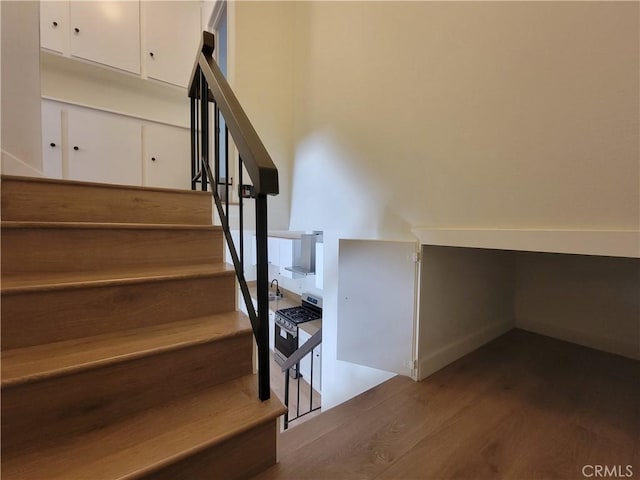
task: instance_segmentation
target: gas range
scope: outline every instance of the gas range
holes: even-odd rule
[[[293,307],[277,310],[275,319],[278,324],[293,333],[297,328],[298,324],[319,319],[322,317],[322,298],[312,294],[306,293],[301,295],[301,306]]]

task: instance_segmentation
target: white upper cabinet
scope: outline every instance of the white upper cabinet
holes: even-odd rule
[[[69,29],[69,1],[48,1],[40,3],[40,39],[42,47],[59,53],[63,53],[68,49]]]
[[[70,45],[70,51],[71,55],[134,73],[140,73],[140,6],[138,1],[101,1],[97,2],[73,1],[70,5],[70,16],[69,25],[71,30]]]
[[[187,86],[199,44],[201,35],[200,3],[192,1],[154,1],[141,3],[144,28],[144,49],[142,53],[147,77],[184,87]]]

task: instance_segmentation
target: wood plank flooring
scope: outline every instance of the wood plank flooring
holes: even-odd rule
[[[629,465],[635,477],[640,477],[640,362],[519,330],[514,330],[468,355],[420,383],[398,377],[281,435],[278,464],[256,478],[265,479],[510,479],[523,480],[584,478],[582,468],[586,465],[622,466],[623,474]]]

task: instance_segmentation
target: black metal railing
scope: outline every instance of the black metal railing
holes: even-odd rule
[[[259,399],[264,400],[270,397],[269,362],[267,215],[267,195],[278,195],[278,172],[272,160],[213,57],[214,47],[214,36],[205,30],[191,76],[188,91],[191,102],[191,167],[192,189],[197,189],[199,183],[203,191],[211,190],[248,314],[257,344],[258,382]],[[255,200],[257,311],[253,304],[244,274],[244,201],[247,197]],[[230,196],[229,134],[233,140],[239,155],[238,175],[239,249],[235,246],[229,220]],[[210,132],[210,115],[213,110],[214,130],[213,166],[211,166]],[[223,159],[220,154],[221,122],[223,118],[225,125],[224,132],[225,138]],[[251,184],[243,184],[243,166],[247,171]]]
[[[319,400],[314,404],[314,397],[316,396],[314,392],[314,355],[316,348],[322,343],[322,327],[316,332],[301,346],[282,363],[281,368],[285,378],[284,397],[284,403],[287,410],[284,419],[284,430],[288,429],[289,423],[321,408]],[[301,363],[306,356],[310,356],[309,361],[310,367],[308,380],[309,402],[309,409],[301,409],[300,395],[302,379],[301,368]],[[292,412],[289,408],[290,402],[290,379],[293,375],[297,379],[296,400],[296,414],[294,418],[290,416]],[[292,368],[294,373],[291,372]]]

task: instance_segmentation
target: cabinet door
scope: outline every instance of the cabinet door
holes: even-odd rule
[[[144,175],[144,185],[158,187],[190,189],[190,133],[187,129],[156,124],[144,125],[144,157],[143,161]]]
[[[142,9],[145,37],[145,49],[143,56],[148,77],[181,86],[186,88],[192,69],[201,37],[200,20],[200,2],[190,1],[155,1],[142,3]]]
[[[62,139],[61,120],[62,110],[60,105],[47,101],[43,101],[41,106],[42,124],[42,141],[43,163],[43,173],[45,177],[52,178],[63,178],[62,153]]]
[[[60,53],[65,52],[69,33],[69,1],[40,1],[40,37],[41,47]]]
[[[68,140],[67,144],[68,160],[68,178],[74,180],[80,180],[119,184],[141,185],[142,176],[141,171],[141,156],[142,152],[141,125],[137,121],[117,115],[82,109],[69,109],[68,114]]]
[[[415,357],[416,299],[417,270],[416,255],[417,247],[415,243],[363,240],[348,240],[340,239],[339,246],[337,341],[337,359],[371,367],[390,372],[411,376]]]
[[[279,250],[279,274],[284,277],[292,279],[293,277],[293,272],[289,270],[286,270],[286,267],[293,267],[293,240],[289,239],[280,239]]]
[[[138,1],[71,1],[70,6],[70,22],[71,34],[70,43],[71,55],[135,73],[140,73],[140,18]]]

